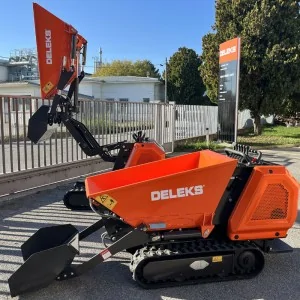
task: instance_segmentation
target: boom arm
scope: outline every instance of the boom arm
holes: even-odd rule
[[[46,139],[50,138],[55,129],[47,127],[57,124],[63,123],[86,155],[91,156],[100,155],[102,159],[106,161],[115,162],[117,157],[110,154],[111,150],[121,149],[126,141],[100,146],[84,124],[76,120],[72,117],[73,113],[78,113],[78,88],[79,84],[85,75],[84,70],[84,66],[86,62],[87,42],[77,31],[75,28],[61,20],[46,10],[35,2],[33,5],[39,68],[40,74],[40,81],[42,98],[47,99],[54,98],[51,107],[47,105],[42,105],[33,115],[29,120],[28,132],[27,136],[32,142],[37,143]],[[70,84],[67,96],[62,95],[63,89]],[[80,74],[78,75],[80,67],[81,69]],[[79,63],[81,58],[81,64]]]

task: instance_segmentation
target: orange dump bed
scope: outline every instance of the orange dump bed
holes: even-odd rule
[[[213,216],[220,199],[225,190],[237,164],[236,160],[209,150],[197,152],[148,163],[103,174],[87,177],[85,182],[87,197],[92,198],[102,204],[121,217],[132,226],[137,226],[142,223],[147,225],[149,229],[167,229],[199,227],[202,231],[210,232],[213,227],[212,222]]]

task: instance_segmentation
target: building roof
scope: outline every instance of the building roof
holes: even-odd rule
[[[110,76],[92,77],[88,76],[83,79],[83,81],[87,82],[102,83],[161,83],[161,81],[157,78],[148,77],[128,76]],[[37,80],[32,80],[17,82],[6,82],[5,85],[8,86],[11,84],[35,84],[39,85],[40,81],[39,79]]]
[[[7,61],[9,60],[0,59],[0,65],[5,66],[7,66],[9,62]]]
[[[149,77],[129,76],[102,76],[94,77],[88,76],[90,77],[85,77],[83,80],[87,82],[93,82],[112,83],[161,83],[161,81],[157,78]]]
[[[8,81],[10,82],[0,82],[0,87],[21,87],[26,86],[31,84],[35,85],[39,85],[39,84],[31,82],[23,81],[18,81],[12,82]]]
[[[0,88],[3,87],[24,87],[29,85],[33,85],[37,87],[40,87],[38,80],[33,80],[33,81],[9,82],[0,82]],[[94,96],[90,96],[85,94],[78,93],[78,97],[88,99],[94,99]],[[67,95],[68,91],[64,90],[61,92],[65,95]],[[0,89],[0,93],[1,95],[1,91]]]

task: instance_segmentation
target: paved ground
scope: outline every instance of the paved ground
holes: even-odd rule
[[[78,278],[63,282],[55,282],[45,289],[19,297],[19,299],[56,299],[139,299],[150,300],[154,299],[171,300],[184,299],[188,300],[215,299],[236,299],[293,300],[300,299],[300,215],[289,235],[286,241],[296,249],[292,254],[285,254],[273,256],[266,256],[266,265],[264,271],[256,278],[251,280],[209,284],[156,290],[144,290],[137,287],[130,277],[128,266],[129,256],[122,253]],[[63,186],[51,191],[47,191],[19,200],[14,203],[3,205],[0,209],[0,299],[10,299],[7,280],[12,273],[19,267],[22,262],[19,249],[22,243],[34,232],[39,228],[53,224],[60,224],[70,222],[78,228],[82,229],[97,220],[97,215],[88,212],[82,213],[69,211],[62,206],[61,199],[68,186]],[[288,149],[290,150],[278,149],[274,151],[268,150],[264,151],[266,159],[285,164],[295,177],[300,181],[300,148]],[[81,260],[86,260],[94,254],[98,253],[104,246],[99,242],[101,233],[97,232],[82,244],[82,253]]]

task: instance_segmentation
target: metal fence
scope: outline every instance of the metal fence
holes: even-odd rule
[[[218,108],[214,106],[176,105],[172,103],[166,104],[162,103],[114,102],[109,101],[80,99],[79,113],[73,117],[85,124],[100,145],[104,145],[125,140],[132,141],[132,134],[140,130],[144,131],[148,137],[155,140],[171,152],[175,141],[217,133],[217,120]],[[1,127],[0,134],[0,174],[12,173],[32,169],[38,169],[43,167],[89,159],[84,153],[64,126],[58,126],[51,139],[34,145],[27,137],[28,120],[32,115],[42,104],[51,105],[51,101],[38,98],[14,96],[0,96],[0,123]],[[249,119],[249,112],[242,112],[239,116],[239,128],[243,128]]]
[[[76,161],[89,158],[83,152],[76,142],[63,125],[57,126],[53,135],[49,140],[34,145],[27,137],[28,120],[32,115],[42,104],[51,105],[51,101],[37,98],[12,96],[0,96],[0,145],[1,149],[0,154],[0,174],[16,172],[20,171]],[[100,145],[104,145],[125,140],[132,140],[132,134],[140,130],[146,133],[146,135],[164,145],[173,143],[174,113],[174,108],[173,104],[151,103],[116,102],[80,99],[79,106],[80,104],[79,113],[73,117],[85,125]]]
[[[175,112],[175,140],[179,140],[188,138],[192,138],[206,135],[207,134],[215,134],[217,131],[217,121],[218,107],[214,106],[208,106],[186,105],[176,105]]]

